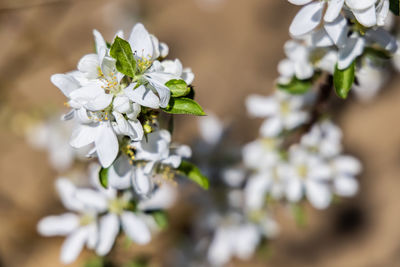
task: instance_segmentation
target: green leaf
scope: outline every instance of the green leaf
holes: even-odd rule
[[[128,76],[133,78],[135,76],[136,70],[137,65],[129,43],[126,41],[118,37],[116,37],[113,44],[111,46],[110,50],[110,54],[115,60],[116,58],[116,67],[118,71]]]
[[[202,174],[198,167],[191,163],[183,160],[177,170],[181,174],[185,176],[202,187],[202,188],[207,190],[209,187],[209,182],[207,177]]]
[[[161,229],[165,229],[168,225],[168,217],[166,213],[162,211],[157,211],[153,213],[152,214],[152,215],[155,221],[159,227]]]
[[[343,70],[338,69],[338,67],[336,64],[334,75],[334,83],[336,94],[343,99],[346,99],[353,85],[355,78],[355,62],[353,62],[349,67]]]
[[[295,77],[289,82],[291,83],[287,84],[278,84],[278,89],[285,91],[288,93],[293,94],[304,94],[309,91],[312,86],[312,83],[310,79],[304,80],[300,80]]]
[[[102,258],[98,257],[97,257],[95,258],[94,258],[87,260],[85,264],[84,263],[84,267],[104,267],[105,265],[105,264]]]
[[[390,10],[397,16],[399,16],[400,14],[400,0],[390,0]]]
[[[195,101],[191,99],[187,98],[175,98],[171,97],[169,105],[164,109],[163,110],[168,113],[175,114],[188,114],[193,115],[202,116],[206,115],[203,110],[201,106]]]
[[[180,80],[174,79],[169,81],[165,84],[168,88],[169,88],[173,97],[179,97],[187,95],[190,91],[190,89],[184,80]]]
[[[100,183],[103,187],[107,189],[108,187],[108,174],[109,168],[101,168],[99,172],[99,179]]]

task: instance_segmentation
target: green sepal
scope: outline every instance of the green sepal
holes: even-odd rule
[[[301,80],[295,77],[293,77],[289,84],[278,84],[277,87],[281,90],[291,94],[304,94],[309,91],[312,86],[312,83],[311,79],[303,80]]]
[[[109,168],[101,168],[99,172],[99,181],[103,188],[104,187],[106,190],[108,187],[108,174]]]
[[[116,66],[117,70],[125,75],[126,75],[133,78],[135,76],[137,65],[129,43],[126,41],[118,37],[116,37],[110,49],[110,54],[115,60],[116,58]]]
[[[162,110],[168,113],[173,114],[187,114],[191,115],[202,116],[206,115],[203,110],[201,106],[195,101],[191,99],[187,98],[177,98],[171,97],[168,106]]]
[[[191,89],[188,86],[185,81],[181,79],[182,80],[172,79],[174,80],[170,80],[166,83],[164,84],[170,89],[172,97],[180,97],[185,96],[189,93]]]
[[[353,61],[351,65],[347,68],[343,70],[340,70],[336,64],[334,75],[334,85],[336,93],[340,98],[345,99],[347,98],[355,80],[355,61]]]
[[[180,165],[177,170],[178,172],[179,173],[191,180],[197,184],[201,187],[206,190],[208,190],[209,186],[209,181],[207,177],[203,175],[198,167],[188,161],[182,160],[181,164]]]

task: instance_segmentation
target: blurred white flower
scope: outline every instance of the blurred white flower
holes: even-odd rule
[[[300,144],[311,152],[316,154],[324,158],[330,158],[339,154],[342,150],[342,143],[341,145],[342,137],[342,133],[341,129],[332,122],[328,120],[323,121],[315,124],[310,131],[306,134],[302,136]]]
[[[286,168],[285,173],[287,179],[286,196],[289,201],[294,202],[299,202],[302,198],[304,194],[313,206],[318,209],[324,209],[328,207],[332,198],[332,193],[329,184],[332,174],[330,167],[326,162],[316,155],[312,155],[303,148],[294,145],[289,152],[289,163]]]
[[[265,137],[275,137],[285,130],[291,130],[299,126],[307,121],[309,117],[308,112],[301,110],[312,100],[310,94],[302,95],[291,95],[278,90],[273,96],[267,97],[251,95],[246,99],[246,105],[249,115],[256,117],[267,118],[262,125],[260,129],[261,135]]]
[[[48,216],[39,221],[37,228],[39,233],[45,236],[67,236],[67,238],[63,244],[61,251],[61,262],[65,264],[72,263],[78,256],[85,245],[90,249],[94,249],[97,244],[99,238],[98,234],[97,217],[103,210],[98,203],[90,202],[91,203],[80,201],[77,197],[77,193],[90,197],[86,191],[79,192],[80,190],[73,185],[68,179],[61,178],[56,181],[56,187],[63,203],[66,208],[77,213],[67,213],[57,216]]]
[[[346,197],[351,197],[355,195],[358,191],[359,185],[357,180],[355,176],[359,175],[362,170],[362,166],[360,162],[355,158],[351,156],[341,155],[330,161],[330,165],[332,169],[333,179],[333,189],[335,193],[339,196]]]
[[[260,233],[256,226],[250,223],[242,222],[238,214],[231,214],[222,220],[221,225],[215,229],[215,233],[208,250],[208,259],[212,266],[222,266],[226,264],[234,257],[244,260],[248,260],[252,256],[261,240]]]

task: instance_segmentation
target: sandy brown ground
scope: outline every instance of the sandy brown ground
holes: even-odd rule
[[[171,0],[115,1],[99,0],[51,1],[47,4],[42,4],[46,0],[0,0],[0,7],[0,82],[1,106],[6,102],[18,111],[25,111],[41,105],[61,106],[65,98],[49,83],[49,76],[53,73],[71,70],[82,55],[91,51],[92,45],[91,29],[98,28],[109,40],[117,28],[128,30],[138,18],[145,23],[149,30],[170,46],[171,58],[178,57],[195,72],[198,101],[228,121],[235,121],[233,136],[242,142],[246,142],[257,135],[258,122],[247,119],[243,104],[244,97],[250,93],[270,93],[276,74],[275,65],[283,57],[282,46],[287,37],[287,29],[296,9],[284,0],[228,0],[219,9],[209,11],[199,8],[194,0]],[[400,79],[396,78],[372,104],[350,103],[337,119],[344,128],[346,148],[361,158],[366,168],[361,178],[361,192],[355,199],[351,199],[322,212],[309,209],[309,226],[301,230],[282,214],[282,234],[272,245],[272,251],[268,260],[259,257],[250,263],[238,263],[233,266],[345,266],[353,267],[376,266],[400,266],[400,215],[399,211],[400,191],[400,119],[400,91],[397,85]],[[47,165],[46,154],[30,149],[20,137],[15,136],[5,126],[0,132],[0,171],[0,266],[12,267],[29,266],[61,266],[58,262],[59,249],[62,239],[43,239],[36,234],[35,225],[38,219],[46,214],[59,212],[63,210],[52,188],[56,173]],[[177,140],[190,140],[196,133],[195,121],[185,118],[178,125]],[[81,256],[79,261],[72,266],[80,266],[85,256]],[[152,251],[162,251],[159,245]]]

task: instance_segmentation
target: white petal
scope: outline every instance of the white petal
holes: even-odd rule
[[[383,48],[392,53],[396,52],[398,47],[396,39],[388,32],[385,30],[381,28],[376,28],[378,29],[372,29],[366,32],[366,36],[368,40],[374,42],[378,44]]]
[[[113,162],[117,156],[119,151],[119,145],[117,137],[115,133],[110,124],[111,123],[103,122],[97,127],[99,128],[97,134],[95,138],[95,143],[97,154],[99,158],[101,165],[106,168],[110,166]]]
[[[103,212],[107,210],[108,206],[108,201],[105,195],[104,195],[100,192],[89,189],[80,188],[76,190],[76,198],[85,205],[86,208],[91,210],[95,210],[98,212]]]
[[[106,108],[111,104],[113,98],[114,97],[110,94],[101,93],[86,104],[85,106],[88,110],[93,111],[98,111],[102,110]]]
[[[70,75],[60,74],[53,74],[50,79],[53,84],[60,89],[65,96],[68,97],[71,95],[69,94],[80,87],[80,86],[79,82]]]
[[[131,187],[132,186],[131,182],[131,178],[133,169],[134,168],[130,165],[129,160],[127,157],[122,155],[122,156],[118,157],[114,163],[110,168],[108,172],[108,182],[110,187],[122,190],[123,189],[127,189]]]
[[[281,118],[277,117],[273,117],[264,121],[261,126],[260,131],[261,135],[265,137],[275,137],[279,135],[282,132],[283,128]]]
[[[99,56],[101,51],[106,51],[107,47],[107,46],[106,42],[101,34],[101,33],[96,30],[93,30],[93,34],[95,38],[95,45],[97,53]]]
[[[374,5],[373,5],[368,8],[363,10],[352,10],[354,15],[359,23],[366,27],[371,27],[376,25],[377,21],[376,14],[376,10]],[[357,1],[360,2],[365,2],[363,1]]]
[[[231,248],[232,244],[231,235],[228,231],[223,228],[219,228],[216,232],[212,241],[209,247],[207,257],[211,264],[215,266],[222,266],[227,263],[228,263],[232,256],[232,250]]]
[[[350,37],[347,42],[345,46],[343,48],[339,50],[339,55],[338,68],[342,70],[345,69],[350,66],[355,59],[363,53],[365,45],[365,38]]]
[[[120,96],[116,96],[113,101],[113,107],[115,111],[122,113],[127,113],[131,108],[131,107],[128,96],[122,95]]]
[[[300,180],[295,178],[290,178],[288,181],[287,187],[286,190],[286,196],[288,200],[292,202],[296,202],[300,201],[303,195],[303,186]]]
[[[246,107],[248,112],[251,116],[258,117],[265,117],[270,116],[274,114],[276,114],[279,109],[278,104],[275,98],[271,97],[266,97],[255,95],[251,95],[246,98]]]
[[[324,209],[328,207],[331,201],[332,195],[327,185],[320,183],[311,181],[307,181],[306,184],[306,194],[307,198],[313,206],[314,207],[318,209]]]
[[[143,210],[154,210],[167,209],[171,207],[175,202],[177,196],[177,192],[176,188],[172,186],[167,184],[163,184],[163,185],[159,187],[149,199],[145,199],[140,201],[138,205],[138,209]]]
[[[208,116],[203,117],[199,117],[198,122],[198,126],[202,139],[207,143],[211,145],[213,145],[217,144],[222,136],[224,129],[223,124],[219,119],[218,117],[211,113],[208,113]]]
[[[90,143],[94,142],[95,139],[97,134],[98,129],[96,128],[99,126],[80,125],[78,128],[73,131],[70,142],[70,145],[75,148],[80,148],[90,144]]]
[[[295,5],[304,5],[309,3],[313,1],[314,0],[288,0],[289,2]]]
[[[248,182],[245,188],[245,195],[246,203],[247,207],[251,209],[252,210],[261,210],[266,200],[266,194],[271,184],[271,180],[269,176],[269,175],[261,173],[258,174],[253,176],[248,180]]]
[[[334,43],[335,44],[340,47],[346,43],[347,39],[348,30],[347,21],[342,15],[339,15],[335,20],[330,23],[325,23],[324,27],[327,33]]]
[[[362,169],[362,166],[359,160],[351,156],[341,156],[334,159],[333,162],[334,167],[337,172],[352,175],[356,175],[360,173]]]
[[[325,14],[324,19],[327,22],[333,22],[339,15],[342,9],[344,4],[344,0],[332,0],[328,2],[328,7]]]
[[[69,180],[64,178],[58,178],[56,181],[55,186],[56,184],[56,189],[60,197],[63,204],[67,209],[75,211],[81,211],[83,210],[83,206],[81,202],[76,199],[75,194],[77,189],[73,183]]]
[[[170,99],[170,94],[171,94],[169,89],[165,84],[151,78],[152,79],[148,79],[149,84],[155,89],[159,97],[160,101],[160,107],[164,108],[167,107],[168,104]]]
[[[155,109],[159,108],[160,106],[160,100],[151,89],[147,88],[146,87],[142,85],[135,89],[133,88],[137,85],[135,84],[131,84],[124,90],[125,94],[129,97],[130,100],[143,106],[148,107]]]
[[[346,0],[346,5],[351,9],[359,10],[363,10],[375,5],[375,4],[377,0]]]
[[[73,231],[79,226],[80,219],[76,214],[72,213],[67,213],[57,216],[49,216],[44,218],[40,220],[37,226],[37,229],[40,234],[44,236],[54,236],[61,235],[61,236],[70,234]]]
[[[302,36],[309,33],[315,29],[320,23],[322,18],[322,13],[324,5],[324,1],[315,1],[303,7],[297,14],[292,22],[289,30],[291,35],[297,37]]]
[[[103,256],[109,253],[114,244],[116,238],[119,232],[120,226],[120,224],[119,219],[117,215],[112,213],[108,213],[110,214],[105,215],[100,219],[99,232],[99,243],[96,249],[96,253],[101,256]]]
[[[98,55],[94,54],[88,54],[84,56],[83,56],[78,63],[77,67],[79,71],[85,73],[88,79],[95,79],[99,76],[99,72],[98,69],[100,66]]]
[[[153,187],[153,184],[149,175],[145,174],[143,169],[139,168],[135,168],[137,169],[133,172],[133,174],[132,178],[134,187],[136,192],[140,195],[148,196],[152,191]]]
[[[132,30],[131,34],[128,40],[131,46],[131,48],[133,52],[137,56],[141,58],[147,59],[151,59],[153,58],[154,50],[153,44],[150,35],[145,28],[142,23],[137,23]]]
[[[341,176],[336,177],[334,181],[334,185],[335,193],[340,196],[346,197],[350,197],[355,195],[358,192],[359,186],[358,182],[354,177],[341,175]]]
[[[88,231],[84,228],[80,228],[77,230],[69,236],[67,238],[64,242],[61,249],[61,257],[60,259],[63,264],[69,264],[75,261],[77,257],[78,257],[84,246],[87,238],[88,236]]]
[[[143,245],[149,243],[151,239],[151,234],[149,229],[145,223],[137,216],[133,213],[131,212],[123,212],[121,215],[121,221],[122,227],[124,231],[130,239],[136,243]]]

